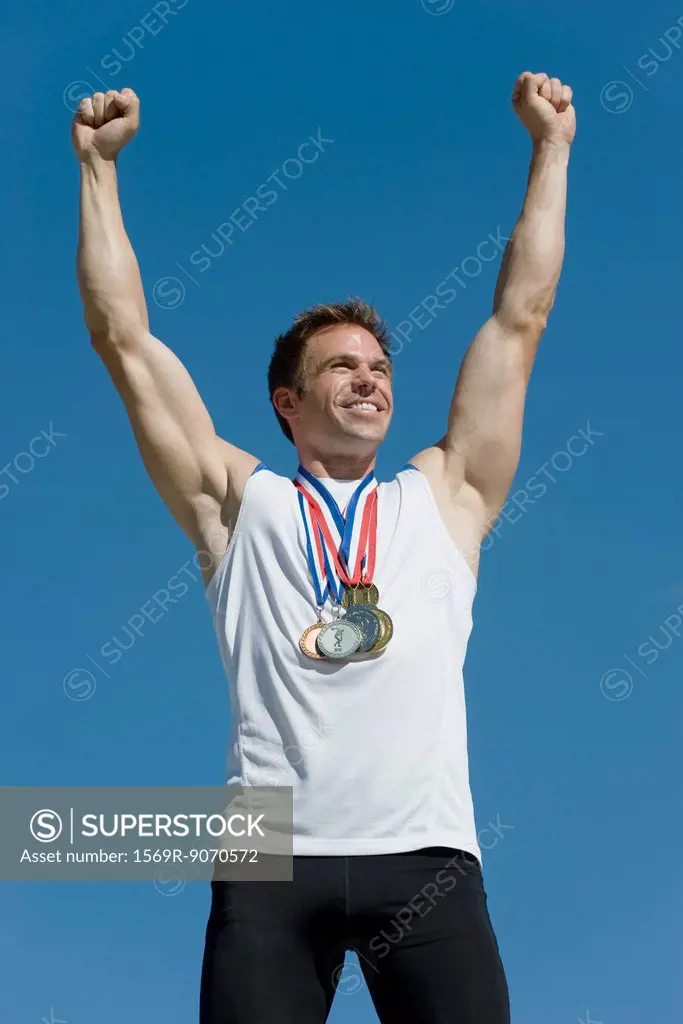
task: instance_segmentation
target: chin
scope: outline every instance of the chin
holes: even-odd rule
[[[371,445],[375,447],[379,446],[384,440],[386,433],[386,425],[375,425],[369,424],[364,426],[360,425],[352,429],[344,429],[344,437],[350,441],[355,439],[360,444]]]
[[[384,411],[369,415],[346,415],[339,417],[335,416],[335,419],[345,432],[364,435],[371,434],[376,436],[385,434],[390,421],[390,416]]]

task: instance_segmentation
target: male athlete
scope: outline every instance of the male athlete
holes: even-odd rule
[[[319,1024],[329,1013],[346,951],[355,950],[382,1024],[503,1024],[510,1021],[506,980],[487,910],[469,783],[462,670],[470,629],[480,544],[502,508],[518,465],[525,395],[537,347],[551,310],[563,260],[568,157],[576,126],[571,89],[558,79],[525,71],[513,87],[512,106],[532,138],[532,156],[524,207],[504,253],[491,316],[472,341],[462,364],[443,436],[411,459],[391,482],[377,483],[373,467],[393,413],[391,345],[379,314],[358,299],[307,310],[277,339],[269,370],[269,392],[280,426],[296,448],[299,463],[294,479],[278,474],[219,436],[188,374],[176,356],[151,334],[138,264],[126,234],[117,195],[117,156],[139,127],[139,102],[130,89],[83,99],[71,129],[82,175],[78,272],[90,338],[123,399],[145,467],[170,511],[198,550],[214,555],[204,574],[208,600],[231,689],[233,714],[228,783],[293,787],[293,881],[213,881],[201,985],[200,1024]]]

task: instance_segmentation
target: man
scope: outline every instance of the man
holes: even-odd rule
[[[523,210],[505,251],[490,318],[472,341],[460,371],[443,437],[413,457],[392,482],[377,484],[373,466],[393,413],[391,350],[380,316],[360,300],[317,307],[301,315],[277,340],[269,371],[270,396],[280,425],[298,452],[296,479],[280,476],[217,435],[188,373],[173,353],[151,334],[137,261],[127,238],[117,197],[116,158],[138,128],[139,101],[131,90],[95,94],[82,102],[73,122],[73,140],[82,171],[78,269],[87,327],[126,407],[146,469],[172,514],[198,549],[213,555],[203,575],[234,703],[229,783],[293,787],[293,882],[214,882],[202,971],[201,1024],[314,1024],[327,1018],[346,950],[355,949],[381,1022],[500,1024],[509,1020],[507,985],[486,905],[468,776],[462,667],[471,626],[479,547],[506,499],[519,459],[525,396],[535,353],[551,309],[563,259],[567,169],[576,124],[571,89],[555,78],[524,72],[514,86],[512,105],[532,138],[532,159]]]

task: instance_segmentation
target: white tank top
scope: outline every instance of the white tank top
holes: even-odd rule
[[[228,762],[229,785],[293,787],[294,855],[359,855],[401,852],[434,845],[463,849],[480,859],[468,774],[466,712],[462,670],[472,623],[471,611],[476,580],[448,533],[425,476],[413,466],[405,466],[392,481],[378,484],[376,584],[380,592],[379,606],[391,616],[395,633],[381,654],[357,654],[342,662],[310,659],[299,650],[299,637],[317,618],[297,492],[291,480],[259,464],[247,482],[237,522],[223,558],[206,591],[229,685],[233,715]],[[329,488],[336,497],[349,496],[334,480]]]

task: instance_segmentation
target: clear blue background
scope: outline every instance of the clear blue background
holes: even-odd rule
[[[123,39],[152,8],[137,0],[108,5],[26,0],[3,13],[3,194],[2,467],[51,425],[65,436],[30,472],[19,473],[0,503],[3,536],[1,781],[5,784],[201,784],[222,782],[229,717],[227,689],[199,582],[102,675],[90,700],[68,700],[61,680],[92,657],[193,554],[147,481],[119,400],[87,339],[74,275],[78,172],[70,147],[68,102],[83,79],[95,88],[132,86],[142,98],[142,130],[120,162],[122,200],[147,289],[153,330],[184,359],[224,436],[289,474],[296,461],[268,406],[265,372],[273,338],[303,306],[356,293],[375,301],[394,326],[491,232],[511,230],[524,192],[530,146],[508,103],[514,80],[525,69],[555,73],[574,86],[579,128],[571,162],[567,257],[558,297],[532,378],[518,487],[588,422],[600,435],[514,523],[505,522],[483,561],[466,673],[472,779],[479,829],[497,820],[511,826],[484,859],[490,907],[509,978],[514,1020],[528,1024],[598,1020],[608,1024],[671,1024],[680,1018],[680,771],[682,643],[675,634],[650,666],[636,652],[650,635],[667,644],[664,622],[683,600],[681,543],[681,203],[683,51],[665,49],[659,39],[682,13],[676,4],[535,4],[498,0],[436,0],[428,12],[418,0],[228,4],[191,0],[159,31],[158,19],[118,76],[102,69],[132,50]],[[194,1020],[209,887],[198,883],[165,897],[150,884],[6,884],[0,886],[0,1024],[37,1024],[51,1014],[72,1024],[185,1024]],[[499,260],[487,265],[396,358],[396,418],[379,462],[382,479],[442,433],[449,398],[466,345],[489,312]],[[224,220],[318,128],[335,143],[194,282],[174,310],[152,303],[153,284],[178,270]],[[365,988],[335,999],[333,1023],[376,1020]],[[599,685],[610,668],[630,671],[634,690],[622,700],[628,683]],[[652,47],[660,58],[648,75],[637,62]]]

